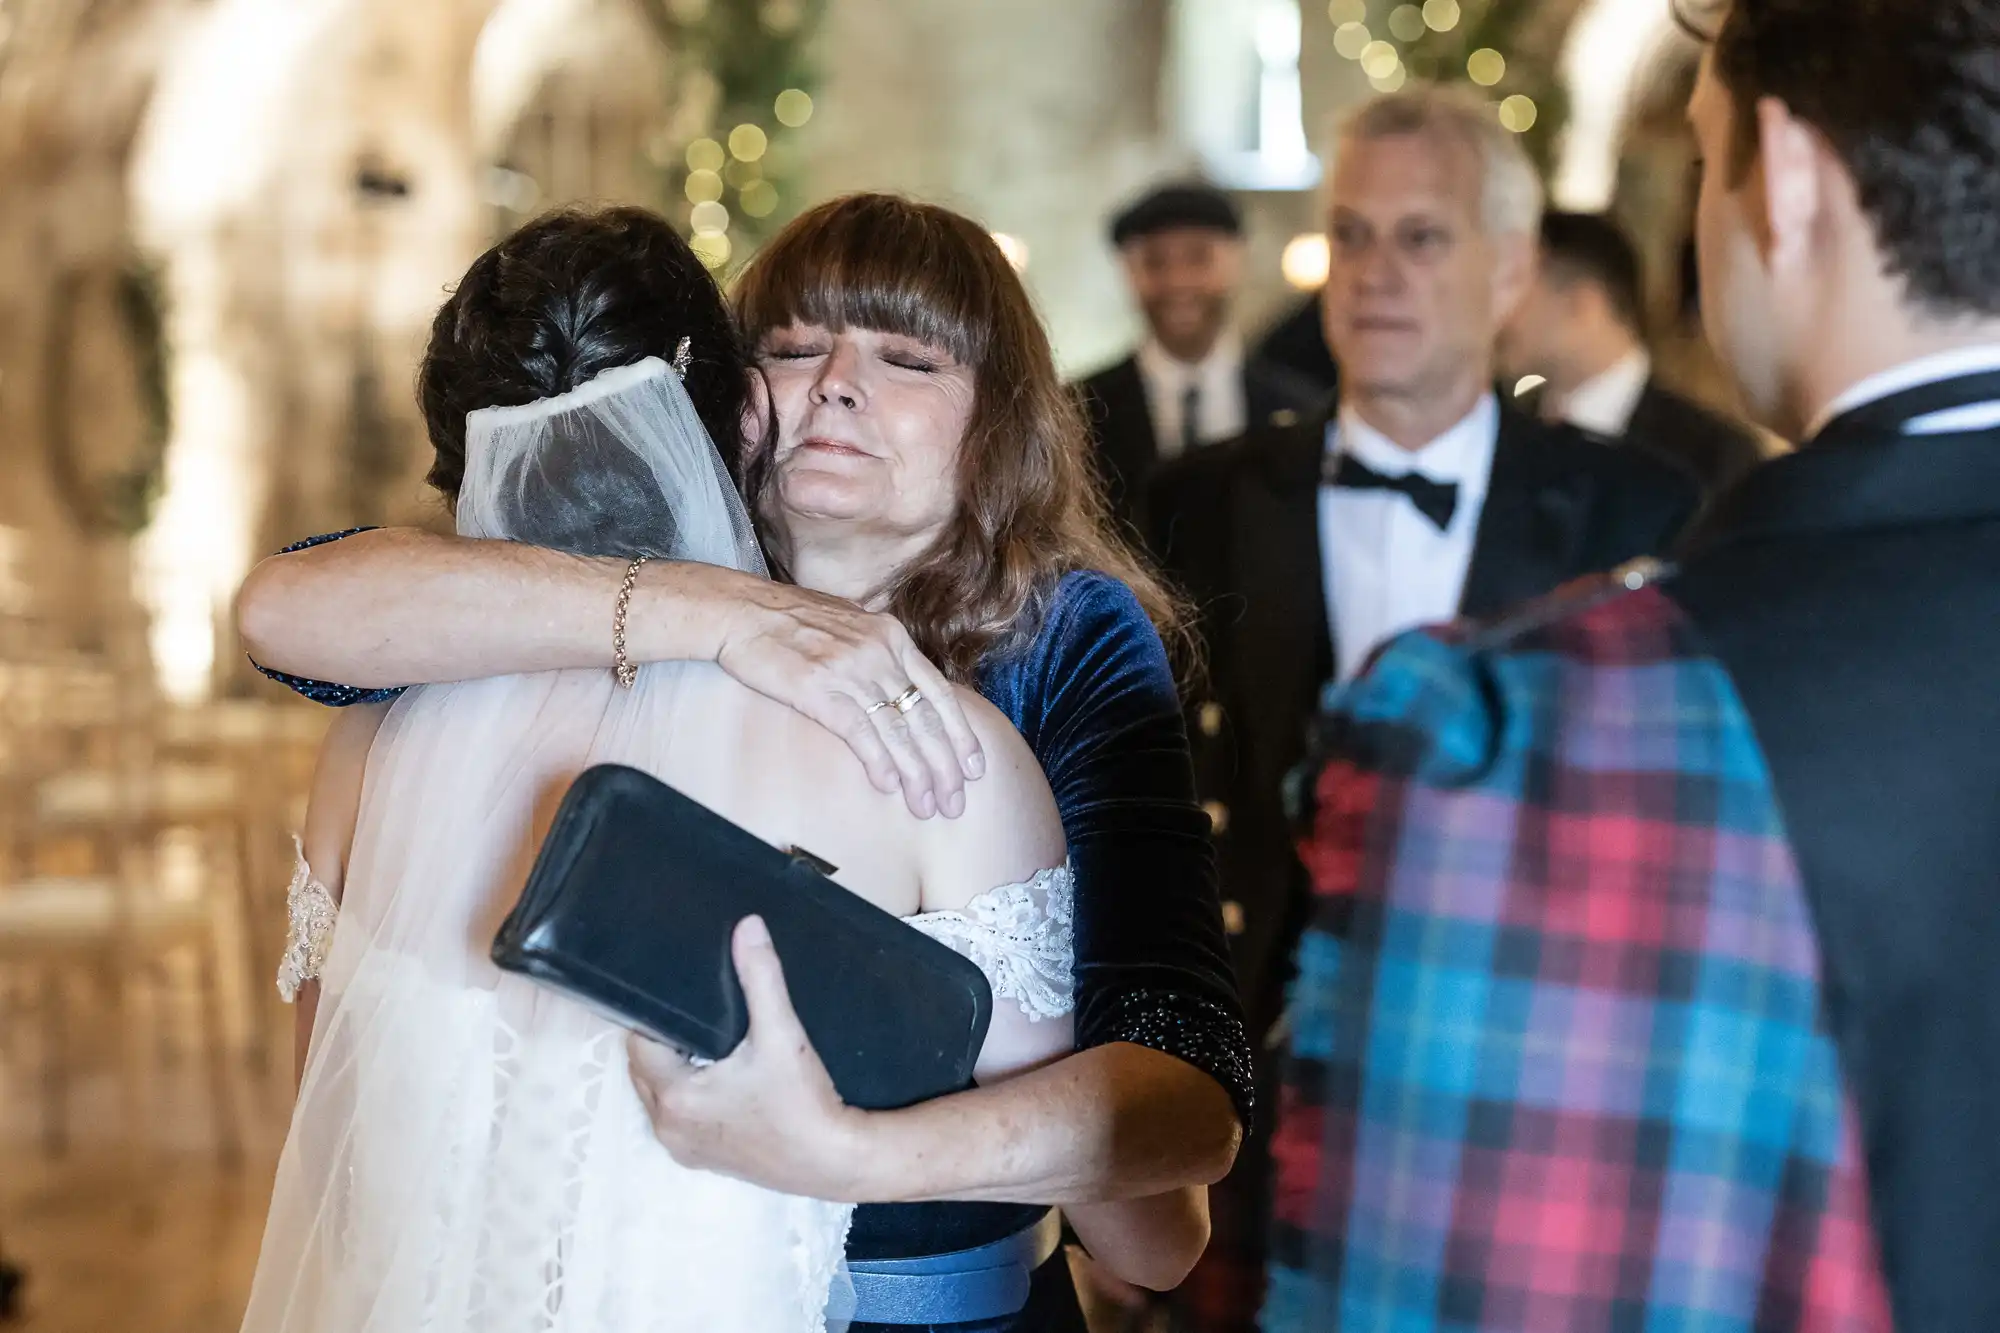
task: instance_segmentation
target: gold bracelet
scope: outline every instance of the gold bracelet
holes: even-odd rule
[[[626,570],[616,599],[613,622],[614,672],[618,685],[629,690],[636,682],[638,667],[628,658],[626,631],[631,598],[641,569],[650,558],[642,555],[632,560]]]

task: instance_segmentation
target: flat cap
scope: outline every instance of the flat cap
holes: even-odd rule
[[[1242,235],[1242,221],[1237,207],[1226,194],[1203,182],[1169,184],[1155,189],[1119,213],[1112,221],[1110,236],[1114,246],[1121,247],[1134,239],[1168,230],[1188,228],[1215,230],[1234,236]]]

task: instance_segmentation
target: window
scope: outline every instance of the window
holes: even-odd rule
[[[1286,190],[1306,188],[1318,181],[1319,165],[1309,150],[1303,123],[1300,76],[1301,16],[1298,0],[1178,0],[1173,27],[1173,101],[1180,138],[1195,153],[1208,175],[1224,188]]]

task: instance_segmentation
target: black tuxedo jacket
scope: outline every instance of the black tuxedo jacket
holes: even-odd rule
[[[1198,783],[1215,822],[1224,896],[1231,908],[1237,970],[1255,1036],[1276,1017],[1282,980],[1305,894],[1281,797],[1286,776],[1303,758],[1306,728],[1336,661],[1323,586],[1318,504],[1328,413],[1289,426],[1268,428],[1164,466],[1149,490],[1150,540],[1168,572],[1197,602],[1206,656],[1205,680],[1189,700]],[[1480,619],[1574,579],[1647,554],[1664,553],[1698,506],[1699,488],[1683,471],[1641,450],[1607,445],[1566,426],[1550,426],[1503,406],[1489,483],[1461,604],[1461,614]]]
[[[1746,427],[1664,387],[1654,377],[1647,382],[1628,423],[1625,438],[1677,462],[1693,474],[1710,493],[1720,492],[1762,461],[1763,453],[1756,435]]]
[[[1763,460],[1763,452],[1753,431],[1661,385],[1656,376],[1647,381],[1621,439],[1641,446],[1676,463],[1697,479],[1709,496],[1721,492]],[[1516,405],[1527,414],[1538,414],[1543,402],[1539,388],[1519,398]]]
[[[2000,429],[1903,437],[1903,421],[1942,409],[2000,400],[2000,373],[1933,383],[1853,410],[1797,451],[1757,469],[1705,516],[1667,593],[1683,606],[1728,669],[1760,741],[1815,919],[1827,1016],[1860,1120],[1876,1226],[1899,1333],[2000,1329],[2000,961]]]
[[[1077,383],[1075,387],[1088,413],[1099,470],[1115,515],[1145,531],[1140,511],[1147,484],[1162,458],[1136,354]],[[1317,412],[1327,395],[1299,377],[1254,359],[1246,360],[1242,374],[1249,430]]]
[[[1322,307],[1324,294],[1317,291],[1292,308],[1257,340],[1251,354],[1257,360],[1286,370],[1317,387],[1324,397],[1337,390],[1339,383],[1338,367],[1325,339]]]

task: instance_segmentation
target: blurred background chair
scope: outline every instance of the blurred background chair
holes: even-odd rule
[[[143,686],[144,676],[92,657],[66,654],[0,663],[0,792],[6,840],[0,887],[0,1055],[14,1059],[32,1046],[34,1079],[43,1149],[58,1154],[69,1145],[76,1080],[96,1063],[112,1062],[122,1108],[119,1138],[136,1150],[158,1138],[148,1123],[155,1075],[193,1056],[204,1092],[207,1139],[224,1163],[242,1158],[242,1098],[276,1091],[290,1071],[289,1045],[276,1059],[282,1025],[269,977],[283,937],[289,830],[298,827],[323,715],[308,707],[233,700],[186,708],[165,705]]]

